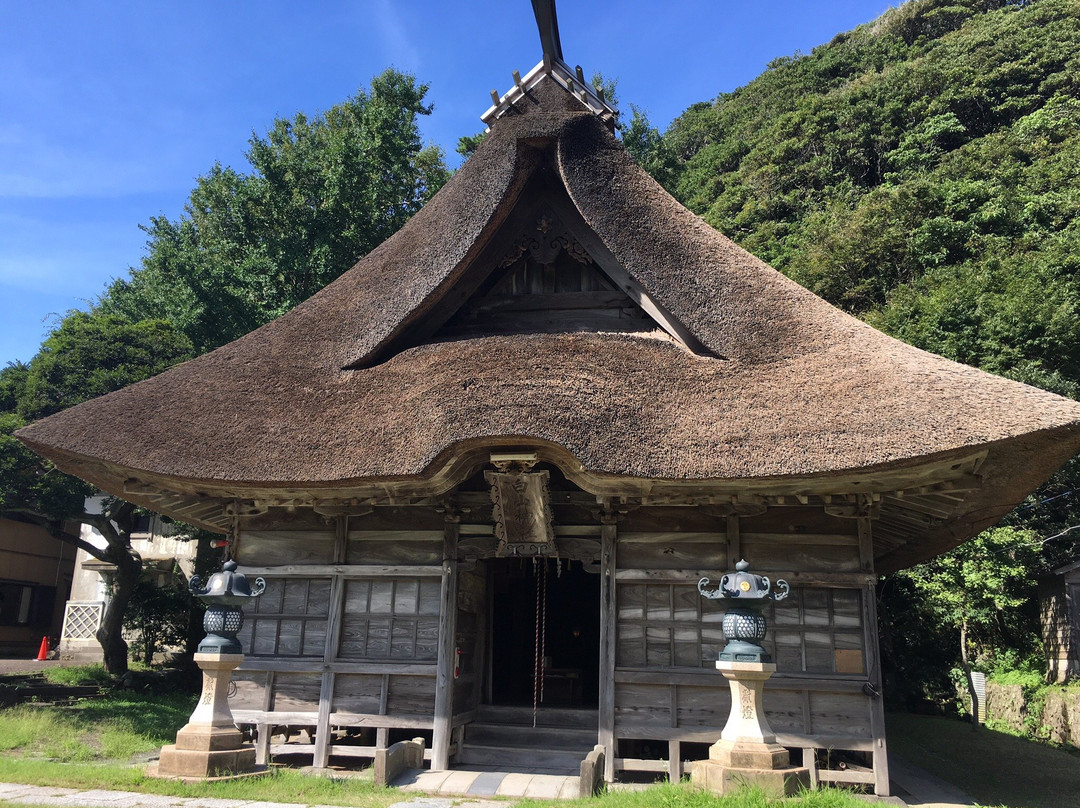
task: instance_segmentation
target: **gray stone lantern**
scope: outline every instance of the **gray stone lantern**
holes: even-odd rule
[[[699,594],[710,600],[723,600],[731,604],[722,621],[722,629],[728,642],[717,658],[721,661],[771,663],[772,659],[761,644],[766,635],[767,625],[762,609],[767,602],[784,600],[790,592],[790,587],[786,581],[778,580],[774,589],[768,577],[750,573],[748,561],[742,560],[736,564],[736,572],[723,575],[718,588],[712,591],[706,590],[711,580],[705,576],[698,583]]]
[[[202,626],[207,634],[198,647],[198,653],[243,654],[243,649],[236,636],[244,623],[243,605],[262,594],[267,584],[262,577],[256,579],[254,589],[250,586],[247,577],[242,573],[236,572],[237,563],[229,559],[223,565],[222,571],[211,575],[204,586],[199,576],[193,576],[189,583],[190,593],[207,604]]]
[[[187,724],[178,731],[175,745],[162,747],[156,772],[158,776],[192,780],[222,779],[255,774],[255,748],[244,743],[242,734],[235,724],[228,702],[228,693],[232,673],[243,660],[243,649],[236,636],[244,624],[242,606],[261,595],[266,585],[262,578],[257,578],[252,588],[244,574],[238,572],[235,561],[226,560],[221,571],[210,576],[205,586],[197,576],[191,579],[189,588],[193,595],[208,604],[203,623],[207,633],[193,658],[203,672],[203,690],[198,703]]]
[[[773,797],[789,796],[810,785],[808,768],[791,766],[787,749],[779,745],[766,717],[762,702],[765,682],[776,672],[776,666],[761,644],[768,627],[762,609],[768,602],[783,600],[791,590],[786,581],[778,580],[773,584],[767,577],[751,573],[747,562],[741,559],[736,566],[736,571],[724,574],[717,590],[708,590],[709,578],[702,578],[698,583],[699,593],[705,598],[722,602],[729,606],[721,624],[728,643],[718,656],[716,667],[729,682],[731,697],[729,717],[718,741],[710,747],[709,760],[697,762],[692,772],[692,780],[707,789],[722,794],[745,785],[756,785]]]

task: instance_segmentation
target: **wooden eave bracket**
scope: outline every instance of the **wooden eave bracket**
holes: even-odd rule
[[[545,56],[544,60],[539,63],[522,78],[516,70],[513,74],[514,85],[500,97],[496,91],[492,89],[492,99],[494,103],[480,116],[482,121],[490,127],[494,122],[512,109],[515,103],[523,98],[542,81],[549,77],[574,97],[587,109],[615,128],[619,113],[617,109],[608,104],[584,78],[580,67],[573,70],[563,61]]]

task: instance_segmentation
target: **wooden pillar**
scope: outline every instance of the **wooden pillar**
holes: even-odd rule
[[[325,768],[329,762],[329,751],[331,731],[330,723],[335,677],[332,665],[338,654],[344,591],[344,579],[339,574],[331,579],[330,606],[324,650],[324,669],[322,674],[316,732],[316,738],[312,764],[314,768]]]
[[[600,662],[599,681],[599,743],[605,747],[605,781],[614,782],[616,745],[614,736],[615,718],[615,708],[614,703],[617,613],[616,608],[616,561],[617,517],[609,510],[604,513],[601,532]]]
[[[678,740],[670,740],[668,744],[669,748],[668,755],[668,772],[669,782],[673,783],[677,783],[681,781],[683,774],[683,766],[681,756],[681,742]]]
[[[882,688],[881,664],[876,603],[876,588],[874,583],[869,583],[863,591],[864,644],[866,649],[866,666],[873,749],[872,753],[875,795],[889,796],[889,782]],[[869,514],[869,502],[858,519],[858,530],[861,568],[865,572],[874,573],[872,519]]]
[[[864,590],[864,612],[867,658],[866,662],[869,684],[875,688],[877,695],[870,698],[870,714],[873,739],[873,766],[875,795],[886,796],[890,795],[886,737],[882,691],[880,652],[878,637],[878,621],[876,607],[876,588],[872,582]]]
[[[460,516],[448,510],[445,517],[443,570],[440,603],[440,621],[435,704],[431,765],[431,770],[445,770],[449,768],[449,761],[453,708],[453,674],[455,650],[458,574],[457,569],[457,549],[460,530]]]
[[[728,569],[735,569],[735,566],[742,558],[741,536],[740,529],[740,518],[738,514],[730,514],[726,519],[726,535],[728,555]]]
[[[871,518],[867,516],[861,516],[857,519],[859,543],[860,567],[861,571],[866,572],[873,572],[874,566],[874,558],[872,536],[872,527]]]

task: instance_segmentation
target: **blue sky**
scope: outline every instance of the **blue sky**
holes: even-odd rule
[[[139,0],[0,1],[0,363],[30,359],[59,315],[93,301],[110,281],[139,263],[146,239],[138,225],[161,213],[177,219],[196,178],[217,161],[246,170],[243,155],[252,132],[264,133],[275,117],[321,111],[347,98],[389,65],[407,71],[429,84],[434,113],[422,122],[424,138],[441,146],[453,164],[457,137],[482,130],[479,115],[490,105],[490,89],[508,90],[514,68],[525,74],[541,57],[529,0],[438,2],[419,0],[203,1]],[[829,2],[699,0],[563,2],[557,6],[566,62],[616,78],[622,106],[637,103],[662,130],[689,105],[746,84],[776,57],[806,51],[883,13],[889,0],[836,0]]]

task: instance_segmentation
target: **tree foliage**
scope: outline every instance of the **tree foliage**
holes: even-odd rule
[[[687,110],[662,138],[676,158],[675,181],[657,171],[682,201],[739,243],[825,298],[910,343],[952,358],[1069,393],[1080,376],[1080,294],[1076,272],[1080,254],[1080,201],[1076,169],[1080,152],[1080,15],[1075,0],[988,3],[983,0],[913,0],[803,56],[780,59],[748,86]]]
[[[157,652],[170,647],[184,647],[188,639],[188,625],[192,602],[184,577],[174,565],[169,581],[161,585],[142,576],[135,584],[129,606],[124,615],[124,627],[132,637],[131,649],[145,665],[151,665]]]
[[[93,487],[56,469],[54,465],[28,450],[12,434],[29,421],[141,380],[191,356],[191,343],[163,320],[130,322],[118,316],[72,312],[51,333],[28,365],[11,365],[0,373],[0,391],[6,411],[0,412],[0,514],[40,524],[55,538],[75,546],[116,567],[112,594],[97,635],[105,653],[105,664],[110,673],[121,674],[127,670],[127,645],[121,633],[122,617],[142,569],[141,559],[130,544],[137,517],[134,504],[113,498],[105,499],[100,510],[86,511],[86,501],[94,492]],[[95,526],[105,539],[106,546],[102,549],[82,539],[77,528],[80,521]]]
[[[113,391],[158,373],[192,356],[192,344],[163,319],[148,319],[131,322],[120,316],[73,311],[50,334],[27,366],[14,408],[23,419],[33,421],[87,400]]]
[[[423,101],[428,88],[409,75],[389,69],[373,79],[369,89],[311,119],[303,114],[275,121],[265,136],[252,135],[247,153],[251,174],[216,165],[198,180],[179,219],[157,216],[150,220],[146,253],[140,266],[110,286],[92,312],[70,312],[50,334],[29,364],[14,363],[0,371],[0,512],[39,523],[57,537],[116,567],[112,595],[98,634],[110,672],[122,673],[127,667],[127,647],[120,630],[131,597],[139,599],[128,618],[139,623],[145,640],[140,652],[150,656],[162,639],[159,594],[136,590],[142,570],[141,560],[130,544],[137,517],[133,504],[107,497],[99,514],[83,508],[93,489],[28,451],[11,434],[26,423],[154,375],[189,357],[239,337],[303,301],[400,228],[449,177],[440,150],[421,144],[417,118],[432,111]],[[82,540],[69,521],[92,523],[106,539],[102,550]]]
[[[252,135],[247,156],[253,170],[246,174],[218,164],[199,179],[179,220],[161,216],[150,219],[146,256],[126,279],[114,282],[100,301],[100,310],[136,320],[149,314],[166,319],[188,337],[199,352],[230,342],[294,307],[335,278],[402,226],[449,178],[440,149],[421,143],[417,117],[430,114],[432,107],[423,103],[428,88],[411,76],[391,69],[373,79],[370,88],[312,118],[300,113],[290,119],[277,119],[265,136]]]

